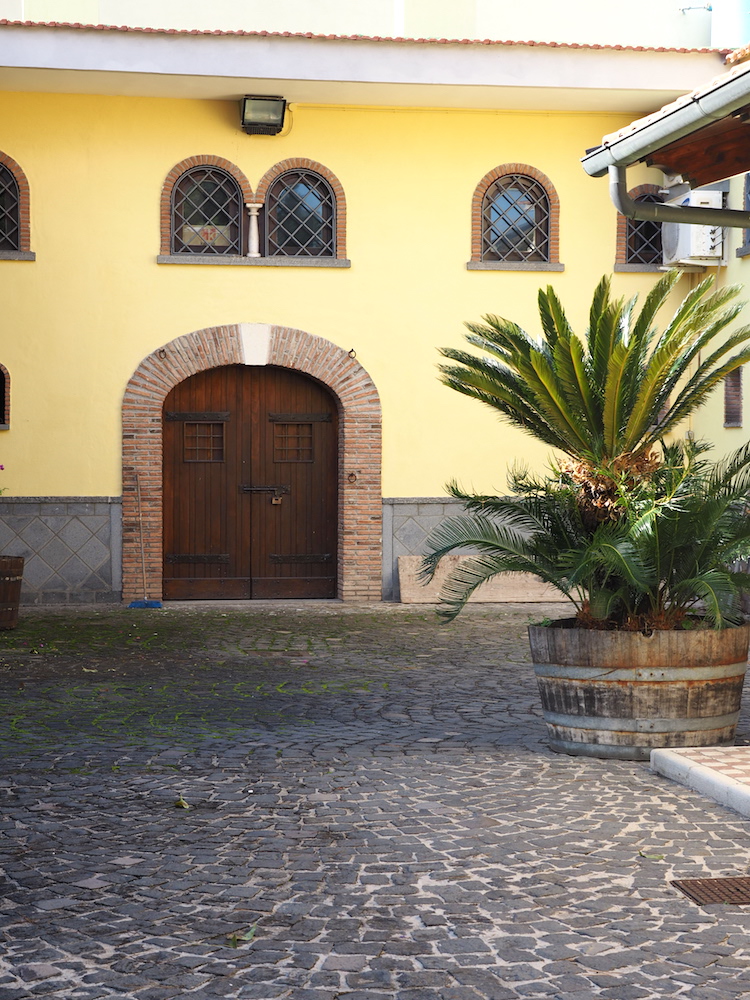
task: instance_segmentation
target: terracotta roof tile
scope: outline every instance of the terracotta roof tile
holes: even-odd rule
[[[698,53],[714,53],[727,56],[731,50],[727,49],[650,46],[613,45],[596,43],[552,42],[489,39],[421,38],[357,35],[318,34],[311,32],[292,32],[203,29],[188,29],[139,27],[63,22],[41,22],[0,19],[0,26],[46,27],[88,30],[178,35],[194,35],[303,38],[322,40],[330,40],[391,42],[415,44],[452,44],[531,47],[561,48],[593,50]]]
[[[731,52],[726,58],[726,62],[731,65],[742,62],[750,56],[750,44],[748,44]]]

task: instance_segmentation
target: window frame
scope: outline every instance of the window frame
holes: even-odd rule
[[[319,172],[303,167],[295,167],[278,174],[268,188],[263,204],[261,243],[263,247],[265,259],[284,257],[322,259],[336,259],[337,255],[336,237],[337,227],[336,213],[337,207],[335,194],[328,180]],[[320,229],[326,228],[330,230],[330,237],[324,237],[323,241],[328,252],[314,253],[286,253],[276,244],[277,249],[272,249],[271,217],[281,199],[281,195],[277,196],[276,191],[286,180],[294,175],[298,178],[297,182],[304,181],[306,177],[315,178],[318,186],[322,187],[327,197],[324,210],[327,206],[331,217],[323,217],[320,223]],[[286,184],[285,191],[292,192],[294,187]],[[276,229],[282,229],[283,223],[279,220],[276,224]],[[303,245],[298,249],[304,249]]]
[[[14,183],[16,194],[17,232],[17,246],[6,249],[0,249],[0,260],[32,261],[36,260],[36,254],[30,249],[30,192],[27,178],[18,163],[0,150],[0,168],[7,172]]]
[[[10,430],[10,393],[11,383],[9,371],[4,365],[0,364],[0,430]]]
[[[177,255],[242,256],[247,230],[242,192],[236,178],[220,166],[209,164],[201,164],[191,167],[183,172],[172,188],[170,203],[170,254]],[[203,186],[220,182],[227,197],[221,202],[215,200],[213,195]],[[200,231],[211,229],[217,234],[211,242]],[[185,229],[192,230],[193,243],[185,239]],[[201,221],[193,220],[205,210],[205,218]],[[202,203],[198,203],[195,198],[196,192],[202,195]],[[227,221],[216,221],[220,216],[226,217]],[[226,249],[222,243],[217,241],[226,240]]]
[[[723,428],[743,428],[743,387],[742,366],[731,372],[724,377],[724,413]]]
[[[614,272],[633,272],[652,273],[660,271],[663,267],[662,259],[657,263],[633,262],[630,258],[630,240],[633,235],[633,230],[640,220],[632,220],[618,213],[617,218],[616,243],[616,252],[614,268]],[[660,186],[653,184],[641,184],[628,192],[629,197],[634,201],[657,198],[663,202]]]
[[[550,179],[538,169],[527,164],[509,163],[496,167],[485,175],[475,189],[472,200],[471,227],[471,259],[466,265],[467,270],[506,270],[563,271],[564,267],[559,258],[559,215],[560,205],[558,195]],[[490,259],[486,251],[486,234],[488,225],[486,209],[487,198],[491,196],[492,189],[499,189],[505,177],[510,181],[514,177],[524,178],[530,183],[530,187],[538,189],[546,201],[545,240],[544,259],[528,260]],[[537,228],[541,223],[535,222]]]
[[[160,209],[160,249],[156,259],[158,264],[219,266],[349,268],[351,264],[346,255],[346,200],[342,185],[336,176],[324,165],[306,158],[290,158],[272,166],[262,178],[255,195],[245,175],[232,162],[216,156],[201,155],[190,157],[175,165],[166,177],[162,190]],[[266,257],[241,254],[193,253],[172,253],[172,191],[185,171],[200,165],[208,165],[221,168],[234,177],[241,189],[243,201],[243,225],[247,234],[244,239],[248,241],[252,223],[247,212],[257,211],[257,206],[263,206],[269,187],[280,174],[295,168],[304,168],[320,175],[330,185],[335,201],[335,257],[316,257],[284,256]],[[256,218],[256,224],[263,221]]]
[[[742,242],[735,252],[735,257],[740,258],[750,256],[750,229],[742,229]],[[745,173],[743,181],[743,210],[750,213],[750,173]]]

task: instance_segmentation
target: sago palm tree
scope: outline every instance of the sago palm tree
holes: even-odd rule
[[[431,576],[443,554],[469,546],[477,552],[454,568],[443,586],[441,615],[449,620],[456,616],[478,585],[503,572],[529,572],[554,587],[573,602],[579,624],[590,628],[619,628],[641,631],[684,627],[700,606],[702,619],[718,628],[742,622],[740,595],[750,584],[750,575],[730,570],[732,561],[746,556],[750,547],[750,520],[746,514],[750,489],[750,444],[719,464],[700,459],[707,446],[691,442],[665,446],[662,463],[651,475],[636,482],[623,476],[619,479],[620,517],[591,528],[582,515],[580,484],[564,474],[558,480],[538,479],[523,472],[512,475],[510,497],[468,495],[451,483],[449,490],[464,502],[468,513],[447,519],[432,533],[422,575]]]
[[[601,278],[590,308],[588,329],[582,339],[574,333],[554,289],[539,290],[542,337],[534,338],[512,321],[488,314],[481,324],[468,323],[467,341],[485,353],[481,355],[447,347],[440,352],[455,364],[439,366],[443,383],[494,408],[513,424],[585,465],[585,472],[618,472],[642,464],[652,446],[697,408],[724,377],[750,359],[750,327],[744,326],[725,337],[724,332],[743,306],[729,303],[740,290],[734,286],[712,292],[713,279],[709,277],[689,292],[661,334],[655,326],[655,317],[681,276],[673,270],[659,279],[637,312],[635,300],[612,299],[609,277]]]

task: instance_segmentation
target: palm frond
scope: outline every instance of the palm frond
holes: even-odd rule
[[[686,597],[691,601],[694,595],[703,602],[705,619],[716,628],[722,628],[732,625],[739,625],[744,620],[737,590],[729,573],[716,569],[710,569],[695,577],[682,580],[675,590],[675,598]]]
[[[504,559],[500,556],[488,554],[469,558],[457,565],[447,576],[440,593],[441,606],[437,613],[446,621],[451,621],[457,616],[478,587],[504,572],[533,572],[540,575],[532,565],[520,558],[515,561]],[[545,581],[560,590],[565,596],[569,596],[563,581],[550,579]]]
[[[569,341],[573,333],[561,303],[554,290],[550,285],[546,290],[540,289],[538,295],[538,305],[542,327],[547,342],[553,349],[559,338]]]

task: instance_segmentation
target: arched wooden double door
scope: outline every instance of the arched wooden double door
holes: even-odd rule
[[[337,487],[337,407],[331,394],[317,381],[293,371],[276,367],[229,366],[212,369],[188,378],[169,393],[164,404],[164,597],[168,599],[329,598],[336,597]]]

